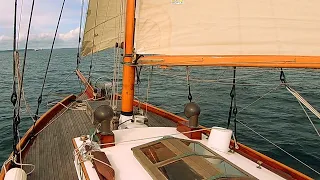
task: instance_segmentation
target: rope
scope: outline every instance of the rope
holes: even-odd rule
[[[266,73],[265,71],[261,71],[261,72],[254,73],[250,73],[250,75],[237,76],[235,79],[237,80],[249,77],[252,77],[260,75]],[[214,79],[212,80],[208,79],[204,80],[205,79],[200,79],[192,78],[193,81],[208,82],[215,82],[218,80]],[[227,81],[231,79],[232,80],[235,78],[226,78],[220,79],[222,78],[218,79],[221,81],[226,80],[227,80]]]
[[[318,136],[320,137],[320,133],[319,132],[315,126],[313,122],[309,116],[305,109],[302,105],[300,101],[299,102],[298,100],[299,104],[303,110],[307,117],[314,129]]]
[[[187,81],[188,91],[188,99],[191,103],[192,99],[191,91],[190,80],[190,69],[187,65],[186,68],[186,74],[187,78],[186,76]]]
[[[262,135],[251,128],[238,119],[237,118],[237,122],[238,122],[256,134],[274,146],[294,159],[305,166],[319,175],[320,175],[320,172],[317,171],[305,163],[294,156],[277,145],[268,139],[266,138]]]
[[[60,12],[57,24],[55,31],[54,37],[53,40],[51,47],[49,56],[46,68],[45,75],[44,77],[42,86],[39,97],[38,98],[38,102],[36,111],[34,119],[38,119],[38,117],[40,105],[42,101],[42,97],[44,88],[46,81],[48,71],[52,55],[53,49],[55,42],[58,30],[60,23],[65,2],[65,0],[63,0],[63,1]]]
[[[59,84],[52,88],[50,90],[45,96],[47,96],[60,85],[68,79],[75,71],[72,71],[72,72],[68,74],[66,78],[61,81],[60,82]]]
[[[121,52],[120,47],[123,39],[122,38],[122,27],[123,9],[123,0],[121,0],[120,3],[120,16],[118,24],[118,27],[115,20],[115,25],[118,30],[117,37],[117,41],[115,50],[114,55],[114,76],[112,89],[113,93],[112,98],[112,105],[114,112],[118,107],[118,101],[116,98],[117,95],[119,91],[119,84],[118,82],[120,74],[120,66]],[[108,7],[109,9],[109,5],[108,3]]]
[[[236,98],[235,84],[236,78],[236,67],[234,67],[233,82],[234,85],[233,85],[234,101],[233,111],[234,119],[234,137],[235,141],[237,138],[237,134],[236,131],[237,133],[236,129],[237,131],[236,125],[237,115],[238,109],[237,111]]]
[[[280,76],[280,81],[285,84],[286,89],[296,98],[306,115],[314,129],[319,137],[320,137],[320,133],[319,132],[312,121],[302,105],[302,104],[307,108],[316,116],[320,119],[320,113],[307,102],[300,94],[287,84],[286,78],[284,72],[281,67]]]
[[[137,110],[139,111],[137,112],[143,115],[144,114],[142,109],[141,108],[141,103],[143,102],[142,98],[143,100],[143,93],[140,93],[141,78],[142,74],[141,75],[143,67],[141,65],[139,69],[139,67],[136,67],[137,82],[136,86],[137,84],[137,88],[134,89],[138,92],[134,93],[137,95],[133,97],[137,100],[138,100],[138,107],[137,105],[138,109]],[[141,97],[141,101],[140,99]]]
[[[6,170],[5,165],[9,163],[11,161],[15,163],[16,165],[20,165],[22,170],[22,166],[33,166],[33,169],[28,173],[26,174],[29,175],[35,170],[35,165],[31,164],[25,164],[16,162],[16,161],[13,156],[11,156],[5,161],[4,162],[2,166],[2,170],[3,169],[6,175],[7,172],[7,168]],[[21,149],[19,150],[20,156],[20,160],[22,160],[21,155],[22,157],[21,152],[26,148],[30,141],[30,139],[26,144],[22,150],[20,146],[19,148]]]
[[[251,106],[257,102],[262,99],[269,94],[274,91],[278,89],[281,85],[281,84],[277,86],[276,87],[271,89],[271,90],[264,94],[254,101],[237,112],[239,113]]]
[[[227,130],[229,128],[231,120],[232,113],[234,98],[234,84],[230,93],[231,100],[230,101],[230,105],[228,118],[227,125]]]
[[[151,71],[149,68],[148,83],[147,90],[145,100],[146,103],[148,103],[149,99],[149,94],[151,87],[151,83],[153,72],[153,66],[151,66]],[[146,106],[145,113],[146,116],[148,112],[148,106]]]
[[[227,124],[227,129],[229,128],[231,120],[232,115],[232,111],[233,113],[235,117],[235,118],[236,119],[237,110],[236,103],[236,93],[235,89],[236,77],[236,67],[234,67],[232,88],[230,92],[230,96],[231,98],[229,112]],[[236,130],[236,123],[234,123],[235,127],[234,127]],[[235,122],[237,121],[235,120]]]
[[[19,142],[19,144],[19,159],[22,164],[22,159],[21,146]],[[20,142],[21,141],[20,137],[20,133],[18,129],[17,134],[18,132],[19,141]],[[22,167],[21,168],[22,170]]]
[[[29,20],[27,34],[25,47],[24,54],[24,59],[22,67],[21,79],[19,83],[19,88],[18,105],[16,115],[17,116],[14,116],[13,128],[14,140],[13,146],[14,150],[14,153],[17,154],[16,146],[18,139],[17,135],[18,133],[18,126],[20,122],[20,111],[21,103],[22,91],[24,76],[25,68],[27,53],[29,38],[31,26],[32,19],[34,7],[34,4],[35,0],[33,0],[32,3],[31,7]],[[15,31],[16,31],[16,7],[15,9],[15,23],[14,27]],[[15,33],[15,37],[16,36],[16,32]],[[14,44],[16,43],[15,41]],[[14,111],[16,111],[15,109]]]
[[[82,28],[83,12],[84,10],[84,0],[82,0],[81,7],[81,12],[79,26],[79,31],[78,42],[78,46],[77,50],[78,48],[77,57],[77,64],[76,69],[80,68],[79,67],[80,61],[81,60],[80,53],[81,36]]]
[[[38,132],[32,136],[37,136],[39,134],[44,130],[50,125],[57,119],[61,117],[69,108],[72,104],[73,106],[73,103],[72,103],[68,106],[63,105],[63,107],[67,108],[59,115],[53,119],[44,127]],[[33,129],[35,125],[34,123],[33,127]]]
[[[35,170],[35,165],[31,164],[23,164],[15,162],[14,163],[16,164],[22,166],[20,167],[25,166],[31,166],[34,168],[29,172],[26,174],[29,175]]]
[[[98,144],[99,146],[108,145],[116,145],[128,143],[139,141],[147,140],[152,139],[165,137],[162,135],[159,136],[156,136],[145,138],[136,139],[132,140],[128,140],[115,143],[117,142],[114,142],[110,143]],[[183,132],[174,133],[166,135],[167,136],[172,136],[184,134],[188,134],[189,133],[202,131],[207,130],[212,130],[212,128],[204,128],[196,130],[195,130]]]
[[[118,55],[119,51],[118,48],[118,44],[117,42],[114,48],[114,59],[113,72],[112,89],[112,97],[111,95],[112,100],[110,102],[110,106],[113,108],[114,112],[117,108],[116,101],[115,103],[116,95],[116,85],[115,85],[117,82],[117,67]]]
[[[229,80],[233,78],[227,78],[221,79],[219,75],[219,78],[210,80],[199,79],[195,78],[190,78],[190,81],[197,83],[204,82],[211,82],[216,84],[227,85],[233,85],[233,83],[223,82],[223,80]],[[175,73],[174,72],[166,73],[160,72],[162,73],[155,73],[157,72],[153,73],[159,75],[167,76],[171,78],[175,78],[183,80],[185,80],[185,76],[181,74]],[[277,84],[267,83],[260,83],[256,84],[250,83],[236,83],[237,86],[272,86]],[[248,77],[252,77],[260,74],[262,73],[256,73],[258,74],[242,76],[237,76],[236,80],[241,78]],[[297,83],[292,83],[292,82],[289,84],[299,84]],[[228,70],[226,70],[222,73],[224,73]],[[204,94],[203,92],[202,94]]]
[[[224,70],[218,77],[217,80],[218,82],[223,75],[224,75],[227,70],[228,69]],[[200,95],[195,98],[197,101],[203,94],[207,94],[205,93],[210,89],[206,89],[208,90],[203,91]]]
[[[320,133],[319,132],[312,121],[305,109],[302,105],[302,104],[311,111],[314,115],[320,119],[320,113],[311,105],[296,91],[291,87],[287,86],[286,85],[286,89],[296,98],[300,105],[310,122],[318,136],[320,137]]]
[[[10,99],[13,106],[13,130],[13,142],[12,146],[15,153],[15,154],[17,153],[16,149],[17,139],[18,124],[17,122],[19,119],[20,118],[16,116],[20,113],[16,111],[20,109],[16,107],[17,98],[16,85],[17,85],[16,80],[16,58],[17,54],[16,47],[16,25],[17,7],[17,0],[15,0],[14,20],[14,26],[13,24],[14,33],[13,52],[13,79],[12,92],[11,99]]]
[[[90,158],[99,162],[109,167],[114,170],[111,165],[108,164],[96,158],[95,159],[92,155],[88,157],[90,157]]]
[[[22,0],[21,3],[20,14],[19,21],[19,25],[17,37],[17,41],[16,44],[18,50],[19,48],[20,34],[21,27],[21,23],[23,8],[24,0]]]
[[[314,115],[320,119],[320,113],[311,105],[296,91],[291,87],[287,86],[286,85],[286,89],[300,102],[311,111]]]

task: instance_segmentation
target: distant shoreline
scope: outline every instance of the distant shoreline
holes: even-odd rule
[[[51,50],[48,48],[43,48],[39,49],[31,48],[26,50],[31,51],[29,50],[33,51],[46,50]],[[10,49],[12,50],[0,50],[0,52],[11,52],[14,50]],[[74,49],[77,47],[72,47],[70,48],[53,48],[56,49]],[[24,51],[24,49],[20,49],[17,51]]]

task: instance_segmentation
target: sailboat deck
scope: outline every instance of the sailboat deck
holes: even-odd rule
[[[35,170],[28,177],[29,180],[36,179],[34,180],[43,179],[77,179],[77,175],[75,169],[73,155],[74,148],[72,142],[72,138],[78,137],[82,135],[89,134],[91,129],[95,128],[91,123],[91,121],[85,111],[86,110],[77,110],[69,108],[68,110],[63,109],[53,118],[52,123],[39,134],[33,143],[23,163],[35,165]],[[156,127],[166,127],[175,126],[175,123],[152,113],[148,111],[149,126]],[[94,101],[93,105],[103,104],[107,101]],[[31,166],[23,166],[27,173],[31,170]]]

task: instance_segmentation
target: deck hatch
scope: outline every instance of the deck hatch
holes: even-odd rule
[[[252,176],[208,148],[199,142],[175,138],[173,137],[164,137],[164,138],[132,148],[133,153],[136,158],[153,179],[169,180],[180,179],[188,180],[201,179],[257,179]]]
[[[173,152],[162,143],[160,142],[157,143],[146,147],[144,147],[140,149],[148,158],[153,164],[164,161],[165,160],[172,158],[176,156]]]

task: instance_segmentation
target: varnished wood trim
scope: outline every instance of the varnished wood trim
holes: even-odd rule
[[[283,164],[265,155],[246,146],[240,143],[237,143],[239,147],[239,149],[237,149],[233,148],[235,142],[231,141],[230,146],[233,149],[238,153],[251,160],[255,162],[261,161],[262,162],[262,166],[279,175],[287,179],[307,180],[313,179],[309,177],[302,173]]]
[[[21,154],[23,159],[25,157],[27,153],[29,148],[31,147],[33,140],[28,141],[32,135],[32,133],[36,134],[48,124],[52,118],[64,108],[66,108],[63,106],[68,106],[70,103],[76,99],[76,96],[74,95],[70,95],[55,105],[49,110],[40,117],[37,121],[34,127],[34,129],[32,125],[22,138],[17,145],[17,147],[18,151],[20,146],[22,149],[25,145],[26,146],[24,151]],[[0,178],[0,180],[2,180],[4,179],[5,173],[3,169],[1,169]],[[7,170],[11,168],[11,164],[10,162],[5,165],[5,166],[7,169]],[[11,155],[9,156],[12,156],[12,152]]]
[[[84,93],[90,98],[91,98],[95,97],[93,95],[94,90],[92,86],[89,83],[82,73],[81,74],[80,70],[77,69],[76,72],[77,75],[81,81],[84,85],[86,89],[80,94],[80,96]]]
[[[213,66],[236,67],[260,67],[281,68],[301,68],[320,69],[320,56],[294,56],[286,55],[282,56],[278,55],[243,55],[233,56],[229,55],[223,56],[206,55],[200,56],[177,56],[173,55],[171,56],[147,56],[141,57],[138,61],[138,65],[163,66]]]
[[[313,179],[309,177],[302,173],[283,164],[279,162],[248,147],[240,143],[238,143],[239,147],[240,148],[235,150],[235,151],[240,154],[249,159],[255,162],[259,161],[263,162],[262,165],[264,167],[284,178],[289,179],[296,179],[300,180],[305,179],[309,180]],[[140,103],[140,107],[143,109],[148,109],[148,111],[170,120],[177,123],[179,122],[183,122],[189,121],[181,117],[171,113],[164,110],[151,105],[150,104]],[[210,130],[206,129],[206,127],[200,126],[203,130],[202,133],[208,135],[210,135]],[[133,105],[138,106],[139,102],[135,100]],[[231,140],[230,145],[234,144],[235,143]]]
[[[84,164],[82,161],[82,159],[79,155],[78,158],[78,160],[82,163],[80,163],[82,171],[83,171],[84,175],[86,180],[90,180],[90,179]],[[72,139],[72,141],[74,148],[76,151],[77,154],[78,152],[78,148],[76,143],[74,139]]]

